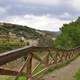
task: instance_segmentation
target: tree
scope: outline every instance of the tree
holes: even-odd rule
[[[80,46],[80,21],[79,23],[78,19],[74,22],[72,22],[68,24],[64,24],[62,28],[60,29],[62,33],[61,32],[60,37],[59,35],[55,41],[55,46],[59,48],[71,48],[75,47]],[[79,18],[79,20],[80,20],[80,19]],[[76,21],[77,21],[77,22],[76,23]]]

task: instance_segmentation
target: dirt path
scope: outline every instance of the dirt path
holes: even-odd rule
[[[60,69],[56,70],[48,75],[46,77],[45,75],[45,80],[74,80],[74,77],[73,77],[78,69],[80,68],[80,57],[77,58],[77,59],[72,62],[68,65]]]

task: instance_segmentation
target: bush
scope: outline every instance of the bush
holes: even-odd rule
[[[75,77],[74,75],[75,80],[80,80],[80,70],[79,68],[78,72],[76,72]]]

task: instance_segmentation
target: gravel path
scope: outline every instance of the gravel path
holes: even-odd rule
[[[45,80],[74,80],[74,77],[73,77],[78,69],[80,68],[80,57],[77,58],[77,59],[72,62],[68,65],[60,69],[56,70],[55,71],[51,73],[46,76],[45,75]]]

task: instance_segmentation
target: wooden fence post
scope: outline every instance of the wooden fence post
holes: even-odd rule
[[[28,54],[29,58],[28,56],[27,65],[26,64],[27,67],[27,74],[28,80],[33,80],[32,77],[32,53]]]
[[[47,53],[44,59],[45,61],[45,65],[48,66],[49,64],[49,53]]]

